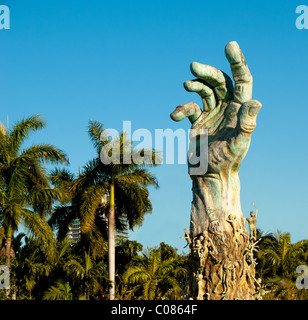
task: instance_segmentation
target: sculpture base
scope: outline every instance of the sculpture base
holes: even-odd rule
[[[245,229],[244,229],[230,217],[231,220],[225,219],[224,232],[210,232],[207,230],[191,239],[189,258],[190,269],[189,276],[190,298],[200,300],[250,300],[255,299],[257,290],[260,285],[260,281],[255,279],[255,268],[256,262],[254,258],[254,254],[257,250],[255,238],[250,240]]]

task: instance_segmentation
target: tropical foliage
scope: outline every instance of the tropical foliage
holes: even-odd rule
[[[268,294],[263,298],[268,299],[308,299],[308,295],[306,290],[296,289],[296,278],[300,275],[295,273],[298,265],[308,265],[308,240],[300,241],[296,243],[291,243],[291,237],[290,233],[283,233],[278,231],[274,234],[269,234],[261,237],[261,239],[257,256],[258,263],[257,268],[257,275],[262,279],[264,286],[267,288]]]
[[[162,243],[161,243],[159,248],[153,248],[149,251],[141,256],[137,256],[133,259],[132,264],[125,272],[123,275],[123,282],[130,285],[129,298],[139,297],[146,300],[153,300],[169,298],[170,299],[174,299],[183,298],[183,294],[181,284],[185,284],[186,272],[185,265],[186,257],[177,255],[177,254],[175,249]]]
[[[27,139],[34,133],[47,125],[40,115],[34,115],[23,119],[9,128],[0,123],[0,264],[6,264],[10,271],[10,289],[0,289],[0,299],[59,300],[144,299],[188,299],[187,273],[188,259],[186,253],[179,254],[177,249],[163,242],[157,247],[144,249],[141,243],[121,237],[121,233],[142,225],[145,215],[152,211],[152,206],[149,196],[149,186],[158,187],[158,179],[148,170],[161,162],[156,150],[135,149],[124,133],[112,139],[107,137],[107,133],[99,121],[90,121],[88,125],[88,135],[96,151],[96,156],[85,164],[77,174],[64,167],[69,162],[66,154],[55,146],[44,143],[31,145]],[[265,292],[264,299],[308,299],[307,291],[296,289],[296,266],[301,265],[308,265],[308,240],[291,243],[291,234],[279,232],[265,235],[258,231],[259,249],[256,255],[256,279],[260,278]],[[69,235],[76,220],[79,225],[79,236],[72,240]],[[121,161],[116,164],[102,161],[102,157],[118,156]],[[100,152],[106,146],[105,153]],[[138,159],[143,161],[131,161]]]
[[[155,166],[159,159],[154,150],[135,150],[131,141],[127,140],[125,132],[113,139],[107,139],[103,125],[97,121],[89,121],[88,134],[98,155],[85,165],[77,177],[66,170],[55,169],[51,174],[51,178],[54,184],[59,187],[61,191],[67,194],[67,198],[70,202],[68,206],[58,206],[50,221],[51,225],[57,225],[59,230],[59,236],[64,238],[73,219],[78,218],[80,222],[80,229],[84,239],[89,241],[89,247],[95,256],[104,251],[104,236],[108,232],[109,274],[109,279],[112,284],[109,298],[113,299],[115,294],[115,229],[121,231],[127,227],[131,229],[142,224],[144,215],[152,211],[152,205],[149,198],[148,186],[151,185],[157,188],[158,184],[154,175],[147,171],[146,167]],[[102,151],[104,147],[108,150],[105,156],[119,157],[120,161],[105,163],[102,158]],[[143,162],[132,161],[137,155],[141,155]],[[108,227],[104,221],[103,217],[108,217]]]
[[[5,254],[7,266],[10,266],[10,259],[14,255],[14,251],[11,245],[14,234],[22,224],[30,230],[42,243],[50,248],[53,244],[53,233],[45,219],[46,215],[50,214],[53,202],[61,200],[61,194],[57,189],[51,188],[44,163],[56,164],[68,162],[65,153],[54,146],[47,144],[36,144],[26,148],[22,147],[30,134],[45,127],[45,122],[40,115],[34,115],[26,118],[17,123],[10,129],[4,127],[1,122],[0,127],[0,221],[2,228],[2,242],[2,254]]]

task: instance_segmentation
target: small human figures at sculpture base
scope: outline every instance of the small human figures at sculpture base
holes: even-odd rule
[[[191,238],[188,232],[188,229],[186,228],[184,228],[184,235],[185,233],[184,237],[182,237],[180,238],[186,239],[187,243],[185,247],[183,248],[185,248],[190,245],[192,241],[191,242]]]
[[[257,232],[256,225],[258,211],[253,202],[252,204],[256,209],[256,213],[253,211],[250,212],[250,218],[248,218],[244,217],[244,221],[247,221],[249,225],[250,239],[252,240],[256,240],[257,236]]]
[[[204,300],[205,290],[205,281],[202,274],[202,271],[200,271],[195,275],[198,286],[198,293],[197,300]]]
[[[226,217],[226,221],[230,223],[233,229],[234,237],[234,241],[240,246],[242,243],[240,236],[243,236],[244,238],[248,238],[247,234],[244,232],[239,224],[237,224],[236,218],[234,215],[230,214],[230,216],[229,214],[227,219]]]
[[[193,238],[183,237],[182,238],[190,241],[191,267],[194,284],[194,289],[192,294],[194,299],[200,300],[233,299],[238,299],[238,295],[242,295],[245,299],[250,297],[245,295],[246,289],[243,289],[243,284],[248,284],[251,289],[250,298],[256,298],[260,299],[259,295],[255,295],[258,289],[259,284],[255,278],[255,266],[257,263],[253,255],[258,251],[257,243],[262,240],[254,241],[245,236],[238,220],[229,215],[227,221],[232,225],[231,237],[227,236],[220,239],[208,231],[203,231]],[[225,253],[224,248],[221,250],[222,245],[221,241],[230,246],[233,242],[233,255],[229,255]],[[186,235],[189,235],[186,228]]]
[[[257,285],[256,294],[254,296],[255,299],[258,300],[262,300],[264,295],[271,292],[272,291],[265,290],[265,286],[262,283],[261,277],[260,279],[259,277],[256,281]]]
[[[247,246],[243,252],[243,256],[245,257],[246,261],[249,265],[252,264],[257,264],[256,259],[254,259],[254,252],[257,252],[258,250],[258,246],[255,245],[262,239],[260,238],[259,240],[254,242],[255,241],[251,240],[250,241],[247,245]]]

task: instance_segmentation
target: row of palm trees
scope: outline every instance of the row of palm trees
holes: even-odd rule
[[[6,266],[11,267],[11,258],[15,256],[12,240],[22,225],[26,227],[40,243],[45,252],[51,255],[56,249],[53,229],[57,230],[57,238],[60,240],[65,238],[73,219],[79,218],[82,240],[91,254],[95,257],[101,257],[106,246],[105,235],[108,234],[108,248],[109,258],[108,262],[110,287],[110,299],[114,299],[115,291],[115,230],[121,230],[127,226],[131,229],[142,224],[145,215],[152,211],[148,188],[151,185],[158,189],[158,183],[156,177],[148,171],[149,167],[155,166],[160,161],[159,156],[154,150],[136,150],[123,132],[113,139],[108,138],[102,124],[97,121],[89,121],[88,132],[90,138],[96,151],[96,157],[88,162],[77,176],[72,173],[66,168],[54,168],[51,173],[47,172],[45,164],[58,165],[68,164],[68,157],[63,151],[54,146],[47,144],[32,145],[27,148],[23,148],[24,143],[31,133],[44,128],[46,124],[40,115],[34,115],[17,122],[10,130],[1,124],[0,133],[0,219],[2,242],[2,253],[6,258]],[[144,162],[136,163],[132,161],[122,161],[118,164],[110,163],[105,165],[100,158],[102,148],[107,146],[109,150],[109,156],[117,150],[121,159],[128,156],[133,158],[136,153],[143,157]],[[109,218],[106,226],[104,216]]]
[[[108,274],[108,252],[107,239],[105,248],[100,258],[96,257],[82,239],[74,245],[68,237],[56,241],[55,251],[51,253],[44,250],[39,239],[19,233],[12,241],[16,252],[11,264],[11,287],[12,291],[10,297],[14,294],[16,299],[41,299],[62,300],[85,299],[109,299],[109,289],[111,285]],[[178,254],[176,248],[162,242],[158,248],[147,248],[145,251],[140,243],[117,237],[115,251],[116,262],[115,293],[115,299],[141,299],[145,300],[180,299],[189,299],[187,281],[188,256],[184,254]],[[263,299],[277,299],[308,300],[307,290],[296,288],[296,278],[300,275],[295,273],[297,265],[308,265],[308,245],[307,240],[291,244],[290,233],[279,233],[264,235],[259,234],[259,250],[257,254],[256,278],[262,278]],[[0,299],[8,298],[4,290],[0,291]]]
[[[3,124],[0,124],[0,198],[1,213],[0,217],[2,231],[1,233],[5,243],[3,248],[6,258],[6,264],[9,268],[11,263],[11,257],[15,255],[12,246],[12,240],[15,234],[19,229],[21,225],[25,225],[36,237],[42,240],[42,244],[47,247],[53,246],[53,232],[46,220],[46,216],[51,213],[52,205],[55,201],[60,201],[62,196],[59,190],[51,187],[47,172],[44,163],[57,164],[64,164],[68,163],[68,159],[65,153],[56,147],[48,144],[37,144],[23,149],[23,144],[30,134],[45,127],[46,123],[39,115],[28,117],[15,124],[11,129],[5,128]]]
[[[291,243],[291,233],[278,231],[276,233],[264,235],[259,230],[258,237],[262,239],[259,243],[259,250],[256,257],[258,263],[256,269],[257,277],[261,278],[264,288],[267,293],[264,297],[265,299],[308,300],[308,293],[306,289],[298,289],[296,286],[296,279],[301,275],[296,273],[297,266],[301,265],[308,266],[308,240],[302,240],[295,243]]]
[[[39,114],[22,119],[9,129],[0,123],[0,264],[6,264],[10,269],[10,290],[0,290],[0,298],[35,299],[187,299],[187,254],[178,254],[176,249],[162,242],[159,247],[144,250],[140,243],[117,237],[116,233],[142,225],[144,216],[152,211],[152,205],[149,198],[149,185],[158,188],[157,178],[148,170],[160,162],[159,154],[153,150],[136,150],[123,132],[113,139],[109,138],[101,123],[97,121],[88,121],[88,135],[96,151],[96,156],[85,164],[77,175],[68,170],[68,156],[61,150],[49,144],[36,144],[25,148],[25,143],[31,134],[46,127],[46,123]],[[291,243],[290,233],[281,233],[264,235],[259,231],[259,250],[256,254],[256,278],[261,278],[265,293],[264,298],[273,299],[308,299],[307,291],[296,289],[295,280],[299,275],[295,273],[297,265],[308,265],[308,240]],[[122,161],[118,164],[101,162],[101,149],[107,146],[109,156],[117,152],[121,160],[125,157],[143,156],[144,162]],[[74,219],[79,219],[81,236],[77,243],[73,243],[67,236]],[[27,236],[21,232],[21,227],[28,231]],[[52,165],[52,169],[48,172],[46,164]]]
[[[109,299],[109,289],[111,285],[108,275],[108,255],[106,250],[102,258],[95,258],[90,251],[86,251],[84,244],[80,242],[73,244],[71,239],[67,238],[56,242],[56,249],[51,256],[42,250],[41,243],[38,239],[26,236],[20,232],[13,240],[16,254],[12,261],[10,270],[11,276],[11,291],[9,296],[4,289],[0,291],[0,299],[6,299],[14,297],[19,300],[23,299],[70,300]],[[162,242],[158,248],[144,249],[140,243],[122,238],[118,238],[116,242],[116,282],[115,299],[182,299],[186,294],[186,270],[187,256],[178,254],[176,249]],[[21,238],[24,243],[21,245]]]

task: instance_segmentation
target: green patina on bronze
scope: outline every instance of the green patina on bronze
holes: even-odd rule
[[[226,45],[225,54],[230,64],[234,83],[228,75],[214,67],[194,62],[191,65],[191,73],[198,78],[184,83],[184,87],[187,91],[198,93],[202,99],[203,111],[196,103],[192,102],[178,106],[171,114],[171,118],[175,121],[180,121],[188,117],[192,125],[192,129],[208,129],[208,169],[206,173],[200,176],[191,176],[193,185],[193,198],[191,211],[190,234],[191,277],[190,293],[192,298],[199,299],[253,299],[258,285],[255,276],[253,254],[255,249],[254,240],[248,237],[241,208],[239,171],[242,161],[246,155],[250,145],[252,133],[256,125],[256,117],[261,108],[261,103],[252,99],[252,88],[253,80],[242,52],[237,42],[233,41]]]

